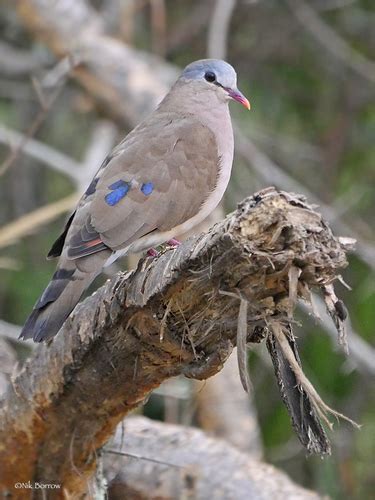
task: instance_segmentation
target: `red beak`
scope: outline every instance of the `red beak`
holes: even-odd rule
[[[226,88],[226,92],[227,91],[229,96],[234,100],[240,103],[246,108],[249,110],[251,109],[250,103],[246,97],[237,89],[234,89]]]

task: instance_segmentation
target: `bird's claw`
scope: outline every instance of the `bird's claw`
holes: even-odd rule
[[[158,256],[159,254],[157,250],[153,248],[150,248],[147,252],[147,256],[150,257],[154,258]]]
[[[169,246],[174,247],[178,247],[181,243],[180,241],[175,238],[173,238],[169,240],[168,239],[167,243]]]
[[[166,242],[166,244],[173,248],[174,248],[178,247],[181,243],[180,241],[174,238],[172,238]],[[159,252],[154,248],[149,248],[151,249],[147,250],[147,256],[153,258],[159,256]],[[161,246],[164,250],[165,251],[166,249],[162,244]]]

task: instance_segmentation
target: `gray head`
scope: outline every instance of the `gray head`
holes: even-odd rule
[[[230,99],[236,100],[242,104],[248,109],[250,109],[249,101],[246,98],[237,88],[237,76],[233,67],[223,60],[211,59],[202,59],[194,62],[185,67],[185,68],[181,75],[180,80],[189,83],[195,82],[200,83],[200,86],[205,85],[207,89],[214,90],[218,95],[220,99],[226,101]]]

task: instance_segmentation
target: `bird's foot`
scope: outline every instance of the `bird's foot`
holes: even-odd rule
[[[174,238],[171,239],[167,241],[168,242],[166,243],[172,247],[178,247],[181,243],[180,241]]]
[[[147,256],[150,257],[154,258],[158,256],[159,254],[157,250],[153,248],[150,248],[147,252]]]
[[[172,238],[166,242],[166,244],[173,248],[174,248],[178,247],[181,243],[180,241],[174,238]],[[147,256],[150,257],[154,258],[159,256],[159,252],[154,248],[150,248],[147,252]],[[167,250],[164,243],[163,245],[159,246],[162,248],[162,252],[166,250]]]

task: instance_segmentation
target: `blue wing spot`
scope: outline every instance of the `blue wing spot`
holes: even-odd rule
[[[113,206],[117,204],[120,200],[126,196],[130,188],[130,184],[122,180],[119,180],[112,184],[113,185],[107,186],[113,191],[105,196],[105,200],[108,205]]]
[[[152,182],[150,182],[142,184],[141,188],[140,188],[143,194],[146,196],[150,195],[153,192],[154,186]]]
[[[129,186],[128,182],[125,181],[120,179],[107,187],[111,190],[115,190],[121,187],[125,187],[127,186],[129,190]]]

